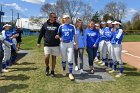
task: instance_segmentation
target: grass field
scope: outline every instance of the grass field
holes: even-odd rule
[[[61,60],[60,56],[57,60],[57,64],[56,69],[57,76],[55,78],[47,77],[45,75],[44,71],[45,69],[43,52],[43,48],[38,49],[37,47],[36,49],[36,43],[37,37],[24,37],[23,40],[22,49],[26,49],[30,50],[30,53],[24,57],[20,59],[17,63],[17,65],[12,65],[14,66],[10,67],[11,72],[3,74],[5,76],[1,77],[0,78],[0,93],[139,93],[140,91],[140,71],[134,68],[127,65],[125,65],[125,69],[124,74],[121,78],[115,78],[115,74],[110,74],[114,77],[116,81],[100,82],[96,83],[90,82],[92,83],[76,83],[75,81],[71,81],[67,78],[69,77],[63,77],[61,74]]]
[[[140,35],[124,35],[124,37],[123,41],[126,42],[140,42]]]

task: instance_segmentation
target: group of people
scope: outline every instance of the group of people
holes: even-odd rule
[[[100,35],[100,40],[98,49],[97,54],[97,59],[96,63],[97,62],[103,66],[105,65],[107,71],[109,71],[109,73],[112,73],[116,71],[117,69],[117,64],[119,64],[120,73],[117,75],[116,76],[116,77],[120,77],[122,75],[123,71],[123,63],[121,57],[121,52],[122,48],[121,43],[124,35],[121,24],[121,21],[116,21],[112,22],[111,20],[108,20],[106,26],[105,22],[101,22],[101,27],[97,24],[96,24],[98,31],[99,29]],[[102,59],[101,61],[100,56],[102,53]],[[114,69],[111,68],[114,66]]]
[[[69,77],[70,80],[74,80],[73,72],[73,65],[75,62],[75,71],[81,70],[80,71],[81,75],[84,71],[83,70],[83,62],[84,49],[86,49],[88,56],[88,61],[89,65],[90,73],[94,73],[95,71],[94,65],[94,61],[96,57],[100,60],[100,55],[102,55],[102,59],[101,63],[107,67],[105,68],[110,70],[109,73],[115,72],[117,69],[117,65],[119,62],[120,73],[116,75],[116,77],[120,77],[122,75],[123,71],[123,64],[121,58],[121,44],[123,37],[123,31],[121,27],[121,22],[117,21],[112,22],[111,20],[108,20],[107,23],[103,22],[99,23],[95,23],[94,19],[90,21],[86,29],[83,28],[83,24],[84,20],[80,19],[77,19],[75,25],[71,24],[70,16],[68,14],[64,14],[62,17],[61,26],[57,21],[57,17],[55,13],[50,13],[49,18],[46,23],[44,23],[40,31],[40,33],[38,39],[37,46],[40,47],[41,45],[41,40],[43,36],[44,38],[44,50],[45,58],[46,70],[45,72],[47,76],[50,75],[54,78],[55,74],[56,56],[62,55],[62,67],[63,71],[62,75],[66,77],[66,61],[68,61],[68,65]],[[52,65],[51,72],[50,74],[49,59],[51,55],[52,57]],[[78,55],[80,59],[80,67],[78,67]],[[108,64],[108,60],[110,63],[110,68],[109,68]],[[114,69],[109,69],[113,66],[114,64]]]
[[[0,49],[2,60],[1,59],[0,61],[2,61],[2,67],[1,65],[2,69],[1,72],[9,72],[8,67],[15,63],[17,56],[17,51],[19,50],[21,41],[21,31],[19,27],[16,28],[16,30],[11,30],[11,25],[9,24],[5,24],[3,27],[3,29],[0,36]]]

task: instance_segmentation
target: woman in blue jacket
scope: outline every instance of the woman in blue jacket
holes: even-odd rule
[[[99,42],[100,35],[99,31],[95,28],[95,22],[93,21],[92,20],[89,24],[89,25],[85,32],[84,37],[85,45],[87,49],[88,59],[90,71],[92,73],[94,73],[94,69],[95,71],[94,67],[93,62],[96,56]]]
[[[75,71],[78,71],[78,56],[79,54],[80,62],[80,73],[83,73],[83,56],[85,44],[84,43],[84,34],[82,26],[82,20],[81,19],[77,19],[76,22],[75,26],[76,28],[76,32],[75,33],[77,37],[78,41],[78,49],[74,48],[74,52],[75,64]]]

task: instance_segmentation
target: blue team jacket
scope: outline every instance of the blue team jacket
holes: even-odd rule
[[[111,40],[111,44],[121,44],[122,40],[124,36],[124,33],[122,29],[117,29],[115,30],[117,31],[113,32]]]
[[[84,34],[83,36],[81,32],[80,34],[80,30],[78,29],[77,28],[75,33],[77,37],[78,41],[78,48],[84,48],[85,47],[84,40]]]
[[[103,32],[100,38],[100,40],[110,41],[113,33],[112,32],[110,27],[106,27]]]
[[[12,43],[12,39],[10,37],[12,36],[12,32],[9,30],[4,30],[0,33],[2,33],[2,35],[5,39],[7,41],[11,43]]]
[[[98,48],[98,46],[100,38],[100,34],[98,30],[96,29],[91,29],[89,28],[85,30],[84,37],[85,46],[88,48],[93,48],[94,43]]]

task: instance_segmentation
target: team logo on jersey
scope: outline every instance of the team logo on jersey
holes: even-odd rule
[[[69,32],[67,31],[72,32],[73,29],[68,29],[70,28],[66,29],[63,29],[61,30],[65,32],[66,30],[67,32]]]
[[[95,33],[88,33],[88,36],[95,36],[97,34]]]
[[[58,27],[54,27],[48,26],[47,29],[50,30],[56,30],[57,28]]]

